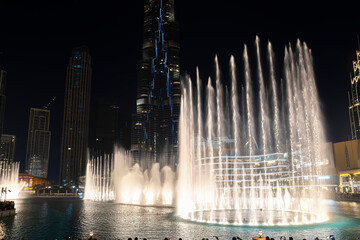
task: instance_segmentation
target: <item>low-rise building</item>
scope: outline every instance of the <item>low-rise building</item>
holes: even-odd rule
[[[333,146],[335,167],[339,176],[339,188],[340,192],[353,193],[360,193],[360,139],[356,139],[358,140],[353,140],[334,143]]]
[[[30,193],[35,193],[36,189],[36,187],[43,188],[47,186],[51,186],[51,182],[48,180],[47,179],[35,176],[25,173],[19,173],[19,182],[21,181],[25,183],[25,187],[22,190]]]

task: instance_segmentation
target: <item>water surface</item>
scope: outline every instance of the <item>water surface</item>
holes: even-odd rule
[[[314,239],[317,235],[320,239],[324,239],[331,234],[335,235],[336,239],[351,240],[360,237],[360,203],[328,201],[330,212],[330,220],[326,223],[308,226],[286,227],[250,227],[226,226],[196,223],[182,220],[176,217],[173,208],[136,206],[86,201],[78,199],[65,199],[34,198],[16,200],[17,216],[0,218],[0,227],[6,234],[6,239],[20,239],[24,237],[30,239],[62,239],[67,236],[72,236],[76,239],[87,237],[91,231],[97,236],[103,239],[126,239],[130,237],[153,239],[163,239],[167,237],[174,239],[201,239],[205,237],[211,239],[214,235],[222,239],[230,239],[234,236],[239,236],[244,240],[256,235],[258,231],[262,230],[265,236],[269,236],[279,239],[281,235],[294,237],[294,239]]]

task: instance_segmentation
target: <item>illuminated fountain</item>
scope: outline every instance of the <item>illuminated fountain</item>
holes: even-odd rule
[[[251,70],[246,44],[243,51],[244,77],[238,80],[234,57],[230,61],[231,88],[223,87],[217,58],[215,58],[216,72],[216,80],[209,79],[207,85],[202,88],[198,71],[195,85],[190,78],[184,86],[181,109],[179,141],[179,158],[176,209],[178,215],[183,218],[196,221],[223,224],[246,225],[291,225],[316,223],[327,220],[325,205],[321,197],[320,168],[323,163],[325,137],[318,95],[316,87],[311,52],[304,43],[298,41],[295,50],[290,46],[285,49],[284,66],[284,80],[280,83],[276,80],[274,68],[274,57],[270,41],[267,47],[267,66],[262,63],[259,38],[256,38],[256,77]],[[239,84],[243,78],[244,88]],[[206,93],[206,100],[202,96]]]
[[[141,169],[139,165],[133,163],[130,153],[120,149],[116,149],[114,155],[90,160],[87,165],[85,192],[84,199],[98,201],[113,201],[118,203],[142,205],[155,205],[168,206],[172,204],[173,200],[175,174],[167,165],[160,170],[159,163],[154,163],[150,171]]]
[[[19,182],[19,168],[20,164],[19,162],[15,162],[10,164],[6,163],[2,163],[0,166],[1,167],[0,174],[0,190],[2,190],[6,191],[6,199],[17,199],[19,195],[20,192],[25,185],[25,183],[21,182]],[[3,192],[2,195],[2,201],[5,197],[4,193]]]
[[[285,49],[284,66],[284,80],[277,81],[275,76],[274,57],[270,41],[267,47],[267,65],[262,64],[259,39],[256,37],[256,74],[251,72],[247,46],[244,46],[243,60],[244,64],[244,77],[238,80],[234,56],[230,61],[231,88],[223,86],[217,57],[215,58],[216,76],[214,82],[209,78],[208,83],[202,88],[198,71],[195,85],[190,78],[183,83],[179,139],[179,165],[177,171],[177,184],[175,192],[175,175],[168,166],[160,169],[159,164],[154,164],[150,170],[144,170],[138,164],[134,164],[129,152],[117,149],[114,155],[89,161],[87,167],[85,194],[84,198],[97,201],[111,201],[128,204],[176,206],[177,215],[189,220],[222,224],[247,225],[293,225],[319,223],[327,220],[327,211],[321,196],[320,169],[324,163],[325,137],[319,101],[315,81],[311,52],[304,43],[298,41],[295,50],[290,46]]]

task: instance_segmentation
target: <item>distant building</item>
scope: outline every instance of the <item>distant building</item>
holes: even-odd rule
[[[51,133],[49,129],[50,123],[50,111],[45,109],[30,108],[30,112],[28,132],[27,146],[26,157],[26,163],[25,172],[35,176],[43,178],[47,178],[48,172],[48,168],[50,147]]]
[[[65,98],[63,122],[62,143],[61,147],[60,168],[60,185],[71,184],[77,184],[79,181],[79,177],[85,174],[87,154],[89,130],[90,104],[90,97],[92,74],[90,50],[84,46],[78,48],[74,48],[72,52],[67,69],[65,93]]]
[[[1,65],[0,68],[0,138],[1,136],[3,131],[4,119],[5,108],[6,98],[5,94],[6,80],[7,75],[6,71],[2,70]]]
[[[15,150],[16,140],[16,136],[14,135],[2,134],[1,138],[0,153],[0,167],[2,163],[12,163],[14,162]]]
[[[19,173],[19,182],[24,182],[25,184],[25,186],[22,191],[28,192],[31,193],[35,193],[35,188],[37,187],[42,188],[46,186],[51,186],[51,182],[48,180],[47,179],[31,175],[32,174],[24,173]]]
[[[142,51],[142,59],[139,63],[138,70],[137,98],[136,103],[136,113],[133,114],[131,138],[131,149],[136,161],[140,161],[146,167],[150,167],[152,163],[159,162],[163,165],[168,165],[174,168],[175,164],[174,156],[176,156],[178,143],[177,135],[178,131],[180,107],[181,91],[179,56],[180,47],[178,39],[178,25],[175,19],[174,0],[146,0],[144,6],[144,29]]]
[[[360,75],[360,51],[356,51],[356,61],[353,61],[353,72],[350,76],[351,84],[351,90],[348,94],[349,102],[349,114],[352,139],[360,139],[360,81],[359,83]]]
[[[339,187],[341,192],[345,192],[360,193],[360,139],[355,140],[346,141],[334,143],[333,144],[334,160],[336,169],[339,176]]]
[[[95,134],[95,153],[97,156],[101,156],[104,154],[109,154],[113,153],[114,147],[115,145],[122,148],[126,149],[130,149],[130,132],[131,130],[130,125],[130,120],[120,115],[120,110],[117,103],[116,99],[107,97],[98,98],[96,104]]]
[[[104,154],[109,154],[113,153],[114,145],[119,142],[119,115],[118,110],[119,108],[117,104],[115,99],[111,98],[98,98],[96,104],[95,132],[95,153],[97,156],[101,156]]]

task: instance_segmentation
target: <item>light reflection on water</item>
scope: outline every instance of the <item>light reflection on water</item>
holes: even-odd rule
[[[221,239],[230,239],[234,236],[239,236],[246,240],[256,235],[258,231],[262,230],[264,234],[278,239],[281,235],[292,236],[296,239],[314,239],[317,235],[321,240],[333,233],[337,239],[354,239],[360,236],[360,203],[328,201],[331,221],[323,224],[300,227],[245,227],[202,224],[181,220],[176,217],[173,208],[147,207],[85,201],[77,199],[25,199],[16,201],[17,215],[0,219],[0,228],[6,233],[7,239],[20,239],[24,236],[30,239],[63,239],[67,234],[77,238],[85,238],[92,231],[94,235],[106,239],[126,239],[130,237],[135,237],[153,239],[163,239],[167,237],[174,239],[181,237],[185,239],[200,239],[204,237],[212,238],[212,236],[217,236]]]

